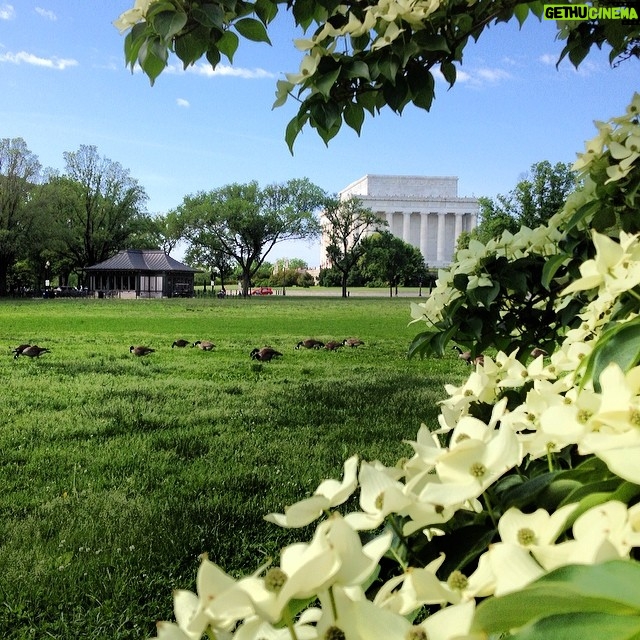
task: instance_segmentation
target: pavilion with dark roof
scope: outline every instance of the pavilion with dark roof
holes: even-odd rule
[[[99,297],[141,298],[182,297],[192,297],[194,293],[194,274],[199,271],[174,259],[161,250],[139,250],[129,249],[119,251],[116,255],[98,264],[86,268],[89,293]]]

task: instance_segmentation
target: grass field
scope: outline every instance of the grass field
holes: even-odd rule
[[[231,573],[252,571],[289,541],[306,538],[308,532],[286,532],[263,520],[263,516],[313,492],[323,477],[340,477],[343,460],[354,453],[390,464],[412,450],[401,440],[414,438],[421,422],[434,425],[445,382],[463,378],[465,366],[453,356],[442,360],[406,360],[407,345],[422,327],[409,326],[408,298],[325,299],[275,296],[269,299],[120,301],[96,300],[0,301],[0,571],[0,638],[145,638],[155,635],[155,620],[172,618],[172,588],[194,589],[199,555],[203,552]],[[351,335],[366,341],[363,347],[332,352],[293,349],[305,337],[341,340]],[[285,355],[272,363],[257,363],[248,357],[251,349],[268,343]],[[13,358],[11,348],[26,342],[51,349],[39,359]],[[170,347],[177,338],[215,341],[215,352]],[[129,354],[129,345],[148,344],[157,351],[144,359]]]

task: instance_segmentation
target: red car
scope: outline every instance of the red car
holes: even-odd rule
[[[274,293],[273,292],[272,288],[268,287],[259,287],[257,288],[256,288],[251,291],[251,295],[271,295]]]

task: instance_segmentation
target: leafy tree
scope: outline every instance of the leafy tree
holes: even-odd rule
[[[359,133],[366,115],[374,115],[386,107],[399,114],[409,103],[429,111],[435,96],[435,74],[440,73],[452,87],[457,80],[457,65],[462,63],[464,50],[471,40],[476,41],[493,25],[515,19],[522,25],[532,15],[541,20],[544,8],[543,1],[507,0],[500,2],[471,2],[460,0],[424,4],[378,2],[374,0],[346,4],[328,0],[259,0],[254,3],[239,0],[231,4],[221,0],[203,3],[198,0],[183,0],[179,2],[138,2],[136,8],[124,13],[114,24],[125,32],[125,61],[132,66],[138,63],[153,83],[166,67],[171,50],[187,68],[204,56],[214,68],[224,55],[231,63],[241,37],[252,41],[270,43],[267,29],[281,9],[292,13],[297,26],[309,35],[295,42],[304,55],[298,72],[278,81],[275,106],[283,105],[290,96],[299,103],[299,110],[286,128],[285,138],[291,149],[299,132],[306,126],[314,128],[326,143],[337,134],[343,122]],[[577,68],[593,47],[608,47],[610,62],[615,65],[626,59],[640,57],[640,24],[618,20],[557,21],[559,39],[566,41],[559,60],[567,57]]]
[[[533,228],[546,223],[555,214],[562,209],[567,198],[575,188],[576,178],[569,164],[560,162],[552,166],[547,160],[532,164],[529,174],[524,176],[508,195],[498,195],[495,199],[484,197],[479,198],[480,212],[480,223],[469,236],[485,243],[494,238],[498,238],[505,230],[515,234],[521,226]]]
[[[183,238],[185,234],[185,230],[176,211],[173,210],[163,215],[158,215],[153,218],[155,225],[156,244],[162,248],[169,256],[176,246]]]
[[[74,265],[81,268],[103,261],[119,250],[145,235],[145,229],[149,232],[149,221],[142,210],[148,197],[143,189],[120,164],[99,155],[95,146],[81,145],[77,152],[65,152],[66,174],[51,183],[51,193],[59,212],[59,221],[65,254],[72,258]],[[148,238],[141,243],[148,246]]]
[[[366,276],[386,283],[389,287],[389,296],[393,297],[394,289],[397,296],[397,288],[400,283],[412,280],[426,282],[427,276],[424,259],[421,253],[417,248],[397,237],[388,231],[382,231],[365,238],[362,242],[364,253],[361,259],[361,269]]]
[[[7,295],[7,279],[9,271],[22,251],[28,246],[27,240],[32,227],[31,218],[27,210],[27,204],[35,183],[39,177],[41,166],[37,156],[30,151],[22,138],[0,139],[0,295]]]
[[[215,190],[185,197],[178,211],[192,247],[210,251],[210,256],[220,252],[238,264],[242,274],[243,295],[247,295],[251,280],[273,247],[280,241],[313,238],[319,234],[320,228],[315,213],[327,197],[321,189],[306,179],[295,179],[283,184],[274,184],[261,189],[255,181],[245,184],[231,184]]]
[[[356,197],[351,197],[343,200],[335,198],[328,200],[322,214],[323,235],[326,239],[326,253],[331,263],[332,268],[340,272],[341,276],[342,297],[347,297],[347,288],[349,275],[364,252],[362,242],[366,234],[385,226],[387,222],[383,220],[369,208],[363,206],[362,201]]]

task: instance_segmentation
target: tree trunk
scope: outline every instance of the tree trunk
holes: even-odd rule
[[[342,272],[342,297],[345,298],[347,297],[347,274],[346,272]]]

